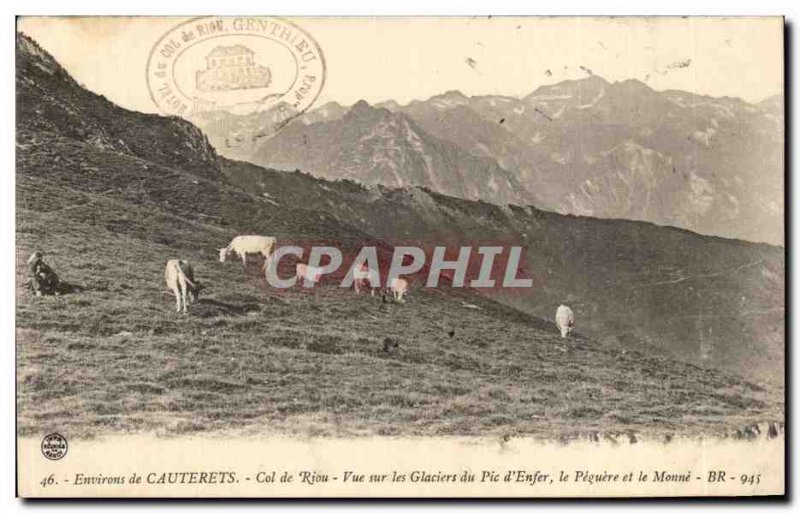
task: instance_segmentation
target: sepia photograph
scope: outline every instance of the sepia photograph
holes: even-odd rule
[[[17,494],[21,497],[353,497],[617,497],[784,496],[786,442],[786,271],[784,18],[772,17],[244,16],[18,16],[15,37],[15,327]]]

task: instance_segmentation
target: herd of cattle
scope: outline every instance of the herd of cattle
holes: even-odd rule
[[[172,291],[176,298],[176,311],[187,313],[187,302],[197,301],[201,287],[194,277],[194,269],[187,260],[172,259],[168,261],[165,270],[165,278],[167,285]],[[269,268],[276,243],[275,237],[249,235],[236,237],[224,248],[219,248],[219,260],[223,263],[233,256],[241,259],[243,266],[247,266],[247,256],[253,254],[261,254],[264,260],[264,271]],[[376,291],[370,284],[381,282],[378,272],[364,264],[353,271],[353,285],[356,293],[360,293],[362,287],[368,286],[373,297]],[[303,263],[297,263],[295,269],[296,277],[314,285],[318,283],[323,273],[323,269]],[[409,288],[408,281],[402,278],[393,278],[388,285],[388,290],[395,302],[403,303]]]
[[[190,263],[186,260],[173,259],[168,261],[165,270],[165,278],[167,285],[175,295],[177,312],[187,313],[187,302],[193,302],[198,299],[201,286],[194,276],[194,271]],[[277,241],[274,237],[250,235],[236,237],[224,248],[219,248],[219,260],[223,263],[233,256],[240,258],[243,265],[247,266],[247,256],[251,254],[261,254],[264,260],[264,271],[271,265],[271,258]],[[373,297],[376,291],[370,284],[381,282],[377,271],[364,264],[353,271],[353,286],[356,293],[360,293],[361,287],[367,284]],[[561,305],[557,308],[555,320],[563,339],[567,337],[573,328],[575,318],[574,313],[568,306]],[[303,263],[298,263],[295,270],[297,278],[314,284],[318,283],[323,273],[322,269]],[[395,302],[403,303],[409,287],[408,280],[394,277],[388,285],[388,290]]]
[[[167,262],[165,270],[165,282],[176,298],[176,313],[187,313],[188,303],[197,301],[202,286],[196,279],[192,265],[188,260],[172,259]],[[240,258],[246,268],[248,254],[261,254],[264,259],[264,271],[269,268],[276,243],[275,237],[249,235],[235,237],[227,247],[219,249],[219,260],[223,263],[234,255]],[[28,260],[28,276],[27,286],[38,296],[45,294],[53,294],[58,295],[60,290],[65,288],[54,271],[43,260],[43,253],[36,251]],[[363,264],[353,270],[353,286],[356,293],[360,293],[362,287],[366,285],[370,290],[370,295],[375,296],[374,284],[380,284],[380,277],[378,271]],[[392,278],[383,293],[384,302],[390,294],[395,303],[405,303],[404,297],[409,291],[409,282],[402,278]],[[573,311],[567,306],[561,305],[557,308],[555,320],[563,338],[567,337],[573,328],[575,317]],[[297,279],[302,279],[312,286],[318,283],[324,273],[321,268],[298,262],[295,269]]]

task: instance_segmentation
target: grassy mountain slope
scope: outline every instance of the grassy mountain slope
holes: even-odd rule
[[[303,174],[268,171],[248,164],[223,161],[222,172],[231,181],[247,189],[278,195],[293,191],[294,205],[316,205],[375,237],[389,241],[416,241],[455,245],[475,245],[495,241],[526,247],[526,268],[534,275],[534,287],[526,293],[512,292],[494,297],[522,310],[549,319],[559,302],[570,304],[576,312],[578,325],[586,334],[619,347],[680,358],[699,365],[728,369],[757,380],[782,384],[784,355],[784,261],[782,248],[698,235],[681,229],[654,226],[646,223],[559,215],[531,208],[507,207],[455,199],[422,189],[390,190],[362,187],[351,182],[319,184],[314,178]]]
[[[316,297],[305,290],[277,291],[268,287],[255,269],[217,262],[216,249],[241,232],[269,233],[281,240],[337,240],[347,247],[374,240],[366,223],[329,206],[342,198],[332,188],[362,189],[352,184],[331,184],[298,174],[279,175],[303,183],[304,188],[283,180],[265,196],[258,189],[237,187],[225,178],[233,164],[217,159],[212,150],[201,158],[187,150],[203,146],[203,137],[181,121],[119,110],[73,83],[31,40],[18,35],[17,220],[17,387],[19,433],[34,436],[57,429],[70,438],[124,432],[152,431],[169,434],[217,430],[314,434],[465,434],[570,437],[589,432],[659,436],[666,434],[730,434],[749,424],[784,419],[781,395],[730,373],[604,345],[584,336],[561,340],[552,324],[469,292],[414,288],[406,305],[385,304],[324,282]],[[162,279],[165,261],[179,256],[195,262],[197,278],[207,286],[202,299],[187,316],[176,315]],[[33,250],[41,250],[63,278],[83,290],[66,296],[34,298],[24,288],[25,259]],[[119,146],[99,144],[93,134],[121,134]],[[401,343],[396,353],[382,350],[386,337]],[[115,112],[114,124],[105,124],[102,112]],[[404,191],[387,193],[385,202]]]

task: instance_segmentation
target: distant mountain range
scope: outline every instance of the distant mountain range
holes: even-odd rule
[[[597,76],[540,87],[524,98],[497,96],[466,96],[456,90],[402,106],[391,100],[371,106],[361,100],[350,108],[331,102],[298,117],[278,131],[263,128],[275,125],[275,111],[243,116],[214,112],[199,113],[193,119],[223,155],[266,166],[290,170],[298,169],[329,179],[351,179],[367,185],[424,186],[445,194],[496,203],[532,204],[555,212],[604,218],[624,218],[686,228],[700,233],[783,245],[783,103],[780,95],[752,105],[739,99],[702,96],[680,91],[656,91],[636,79],[611,83]]]

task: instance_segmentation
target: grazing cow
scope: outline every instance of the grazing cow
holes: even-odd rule
[[[323,269],[319,267],[310,266],[299,262],[296,266],[296,275],[298,279],[302,279],[307,282],[315,284],[318,283],[321,277]]]
[[[562,304],[557,309],[555,319],[557,325],[560,330],[562,338],[566,338],[568,334],[572,331],[574,323],[574,312],[569,307]]]
[[[219,256],[220,262],[225,262],[231,253],[235,253],[242,260],[243,266],[246,266],[246,257],[248,253],[258,253],[262,254],[265,260],[264,265],[264,270],[268,267],[270,262],[271,254],[276,244],[275,237],[252,235],[242,235],[234,237],[226,248],[219,248]]]
[[[165,272],[165,278],[167,285],[172,291],[176,298],[176,312],[187,313],[187,294],[192,303],[199,298],[200,285],[194,278],[194,273],[191,264],[185,260],[172,259],[167,262]]]
[[[408,288],[408,281],[404,279],[400,278],[395,278],[391,280],[390,287],[393,297],[396,302],[404,302],[403,298],[404,294],[407,294]]]
[[[354,280],[353,283],[356,294],[360,293],[360,288],[365,282],[370,288],[370,293],[374,298],[375,290],[372,286],[373,283],[380,283],[380,277],[377,271],[369,268],[365,262],[358,268],[353,270],[353,276]]]

